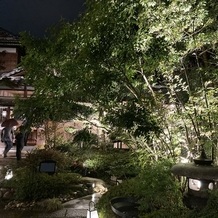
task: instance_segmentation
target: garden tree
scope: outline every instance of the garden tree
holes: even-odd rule
[[[194,0],[174,0],[170,1],[130,0],[123,1],[117,0],[86,0],[87,8],[86,12],[78,23],[72,25],[68,23],[61,22],[56,28],[51,29],[49,36],[39,40],[23,34],[23,44],[27,50],[27,54],[21,64],[27,72],[27,81],[37,89],[33,97],[45,100],[51,97],[51,109],[54,102],[62,108],[69,108],[81,99],[92,103],[102,112],[106,112],[106,123],[124,133],[137,145],[156,157],[167,156],[175,157],[181,144],[189,152],[195,144],[208,143],[210,148],[215,145],[217,116],[217,34],[217,17],[218,7],[213,1],[207,0],[200,1]],[[145,141],[144,136],[148,136]]]
[[[174,157],[179,145],[187,146],[189,152],[196,143],[212,146],[216,137],[217,109],[217,102],[216,98],[217,92],[217,15],[218,7],[211,1],[188,1],[184,0],[162,1],[110,1],[91,1],[87,1],[88,9],[81,22],[80,33],[82,44],[82,54],[86,53],[86,64],[84,70],[89,77],[87,88],[96,94],[97,103],[113,118],[112,123],[117,125],[123,116],[119,111],[126,111],[130,101],[151,112],[162,129],[161,134],[150,137],[148,152],[153,145],[153,153],[168,154]],[[127,118],[126,128],[131,130],[130,122],[138,124],[134,118],[131,122]],[[125,122],[121,122],[122,128],[125,127]],[[119,103],[127,100],[126,104]]]
[[[72,118],[85,117],[91,113],[93,109],[90,107],[81,103],[86,99],[86,95],[83,92],[83,90],[78,88],[81,81],[82,74],[77,74],[77,69],[79,68],[79,64],[75,65],[72,61],[77,54],[76,47],[78,46],[76,40],[76,35],[72,30],[72,25],[63,23],[61,20],[59,26],[51,30],[50,36],[42,39],[38,39],[24,33],[22,35],[22,42],[26,49],[26,55],[23,57],[21,65],[26,70],[25,79],[26,83],[32,85],[35,89],[34,93],[30,98],[23,101],[17,97],[15,100],[16,106],[14,110],[14,114],[22,119],[26,119],[28,125],[37,127],[47,122],[52,121],[55,127],[57,122],[60,122],[64,120],[71,120]],[[69,35],[68,33],[73,33]]]
[[[89,102],[95,101],[100,97],[99,93],[105,88],[97,89],[103,80],[101,79],[93,81],[92,80],[91,72],[87,74],[83,72],[87,68],[83,69],[86,62],[90,66],[89,55],[87,57],[87,47],[79,46],[83,44],[82,39],[80,39],[80,27],[74,26],[60,22],[59,26],[50,30],[50,36],[42,39],[36,39],[23,33],[22,42],[26,49],[26,55],[22,61],[22,65],[26,72],[26,82],[32,85],[35,89],[34,95],[29,99],[24,102],[17,100],[17,106],[15,109],[15,114],[19,117],[25,116],[30,125],[41,125],[45,120],[59,121],[66,119],[71,119],[79,116],[83,112],[90,112],[90,108],[83,107],[87,109],[81,110],[81,108],[85,105],[77,104],[79,100]],[[149,118],[149,114],[142,106],[140,110],[146,116],[148,121],[144,122],[149,125],[144,128],[148,133],[149,129],[157,129],[154,122]],[[111,86],[112,80],[107,80],[106,89]],[[101,95],[105,97],[105,92]],[[78,107],[80,110],[76,110]]]
[[[80,148],[87,147],[87,145],[89,146],[94,144],[97,145],[98,145],[98,140],[97,135],[90,132],[89,128],[85,127],[85,128],[80,130],[76,132],[73,140],[73,143],[77,143],[78,144]]]

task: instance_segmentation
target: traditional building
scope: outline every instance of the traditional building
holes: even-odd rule
[[[0,27],[0,124],[5,118],[10,118],[14,107],[14,96],[17,95],[24,99],[30,97],[34,90],[34,88],[25,84],[23,79],[25,73],[19,66],[18,68],[22,55],[24,55],[24,51],[20,44],[19,37],[14,35],[11,33],[5,30]],[[29,141],[32,145],[35,145],[37,136],[36,131],[34,131],[30,134]]]
[[[31,87],[23,83],[23,79],[24,73],[18,66],[19,62],[20,64],[21,57],[24,53],[19,41],[19,37],[12,34],[5,30],[0,27],[0,123],[4,117],[9,118],[14,105],[13,100],[15,95],[20,95],[21,98],[27,98],[33,93],[34,89]]]

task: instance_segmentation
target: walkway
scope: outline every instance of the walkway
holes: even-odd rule
[[[63,204],[63,209],[50,213],[39,212],[23,211],[3,211],[0,208],[0,214],[5,218],[66,218],[64,217],[71,218],[85,218],[87,215],[87,209],[88,211],[90,201],[92,201],[96,204],[101,196],[102,195],[98,193],[94,193],[94,194],[83,197],[69,201]],[[8,157],[7,158],[3,158],[1,154],[2,154],[3,149],[4,148],[0,147],[0,169],[5,166],[13,162],[16,162],[16,151],[14,148],[8,153]],[[24,152],[23,150],[23,155],[25,154],[26,150],[28,150],[31,148],[25,148]]]
[[[2,209],[3,211],[0,210],[1,215],[0,217],[9,218],[66,218],[86,218],[87,214],[87,210],[89,209],[89,205],[90,201],[92,201],[96,204],[101,196],[101,195],[97,193],[95,193],[95,194],[87,196],[72,200],[63,204],[63,209],[54,212],[48,213],[39,212],[27,211],[7,211]]]

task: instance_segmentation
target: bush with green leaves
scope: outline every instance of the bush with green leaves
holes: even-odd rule
[[[98,210],[100,218],[116,218],[115,214],[112,212],[110,203],[111,199],[115,198],[116,197],[120,197],[124,196],[129,197],[129,196],[134,197],[136,196],[134,190],[135,184],[136,186],[135,179],[129,179],[131,180],[126,180],[118,186],[114,186],[100,198],[96,206]]]
[[[218,199],[218,190],[212,190],[211,192],[210,190],[209,200],[208,198],[207,204],[202,210],[196,209],[192,210],[189,215],[188,218],[196,217],[201,218],[216,218],[218,213],[218,209],[217,205]]]
[[[54,147],[54,149],[63,153],[73,154],[75,148],[79,147],[78,146],[74,144],[70,143],[61,143],[61,144]]]
[[[40,164],[40,162],[48,160],[52,160],[56,162],[56,171],[58,172],[62,172],[67,171],[72,163],[73,162],[71,157],[66,153],[64,153],[54,149],[36,149],[31,151],[26,154],[26,158],[21,161],[20,166],[27,166],[33,170],[38,170],[38,168]]]
[[[81,177],[79,174],[71,173],[59,173],[52,175],[46,174],[48,173],[35,172],[30,168],[26,167],[22,167],[14,171],[14,176],[9,180],[4,181],[2,185],[6,187],[12,187],[15,189],[15,193],[14,198],[20,201],[38,201],[42,199],[59,197],[59,195],[73,193],[74,189],[74,185],[79,183]]]
[[[139,179],[138,185],[135,190],[136,193],[139,199],[139,203],[140,205],[139,210],[143,212],[148,211],[150,212],[149,217],[169,217],[169,214],[182,217],[182,214],[186,214],[186,209],[183,204],[182,199],[182,193],[179,191],[180,185],[175,179],[171,172],[172,163],[167,161],[159,161],[153,163],[145,168],[139,176],[138,181]],[[147,213],[146,215],[143,217],[147,217]],[[151,215],[154,214],[155,216]]]
[[[11,187],[15,189],[15,193],[14,198],[20,201],[30,201],[35,200],[37,201],[42,199],[58,197],[61,194],[68,194],[74,191],[74,185],[79,183],[81,175],[74,173],[69,172],[69,167],[72,163],[71,159],[65,154],[55,150],[51,149],[45,149],[43,150],[34,150],[27,154],[26,158],[21,160],[17,165],[12,165],[6,170],[10,170],[13,172],[13,176],[10,180],[6,180],[1,184],[5,187]],[[39,172],[39,166],[40,162],[46,160],[52,160],[56,161],[56,172],[53,176],[46,173]]]
[[[139,170],[137,166],[137,161],[138,163],[137,156],[130,150],[131,151],[127,151],[120,149],[109,149],[106,151],[100,150],[102,149],[90,148],[85,148],[81,149],[74,149],[73,156],[74,161],[81,165],[82,166],[88,167],[90,172],[94,173],[95,176],[103,178],[107,178],[111,176],[115,176],[119,178],[127,178],[135,176],[138,174]]]
[[[172,165],[168,162],[164,161],[159,161],[147,166],[137,177],[124,181],[118,186],[113,187],[106,193],[102,197],[99,201],[97,205],[98,209],[99,209],[100,217],[105,218],[109,218],[116,217],[112,212],[110,205],[111,199],[115,197],[133,197],[138,199],[139,205],[140,217],[170,217],[171,213],[174,217],[178,216],[181,217],[186,215],[188,211],[184,206],[182,202],[182,194],[179,190],[179,186],[170,171]]]

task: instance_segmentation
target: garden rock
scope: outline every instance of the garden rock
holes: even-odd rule
[[[82,177],[81,180],[87,183],[93,184],[93,190],[98,193],[103,194],[103,193],[107,192],[108,188],[108,186],[103,180],[96,178],[86,177]]]
[[[14,194],[14,190],[9,188],[1,188],[0,191],[0,201],[1,199],[4,200],[8,200],[12,198]]]
[[[13,192],[11,190],[7,190],[9,191],[5,192],[2,198],[4,200],[8,200],[12,198],[13,196]]]

